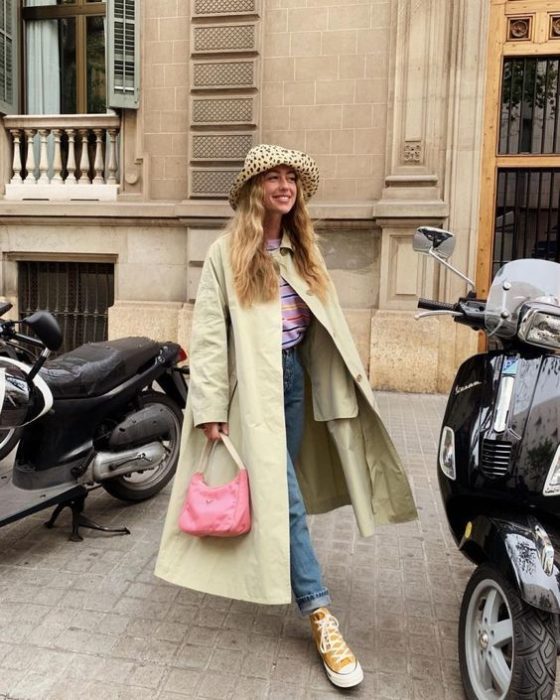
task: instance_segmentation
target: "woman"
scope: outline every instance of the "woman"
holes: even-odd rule
[[[313,635],[329,679],[337,686],[350,687],[362,682],[362,668],[338,631],[338,623],[327,607],[330,601],[307,529],[306,513],[321,513],[352,503],[361,535],[372,535],[375,523],[404,522],[417,516],[407,479],[376,409],[371,389],[319,252],[305,203],[318,188],[318,168],[305,153],[261,144],[250,150],[230,192],[230,204],[236,212],[225,235],[211,246],[204,265],[194,311],[190,353],[191,383],[183,430],[182,457],[175,480],[155,574],[171,582],[204,592],[257,603],[280,604],[290,602],[292,590],[301,613],[310,616]],[[231,539],[190,537],[179,530],[177,522],[189,480],[206,440],[219,440],[222,432],[230,435],[249,471],[253,527],[247,535]],[[226,483],[233,475],[224,449],[219,450],[212,463],[212,483]]]

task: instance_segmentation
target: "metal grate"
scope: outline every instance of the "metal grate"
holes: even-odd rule
[[[560,57],[556,56],[539,57],[505,58],[503,63],[499,154],[509,154],[532,153],[537,154],[560,153],[560,124],[558,108],[559,104]]]
[[[52,312],[59,323],[63,333],[63,345],[59,352],[65,352],[87,342],[106,340],[108,333],[108,309],[114,302],[114,267],[113,263],[23,261],[18,263],[18,290],[20,319],[40,309]]]
[[[488,439],[483,439],[481,449],[481,461],[480,463],[481,469],[485,475],[492,478],[496,478],[504,476],[509,472],[511,461],[512,444],[504,441]]]
[[[530,257],[551,260],[560,262],[560,252],[558,248],[558,212],[560,204],[560,169],[543,168],[521,169],[498,169],[496,212],[493,258],[493,275],[506,262],[517,259]]]

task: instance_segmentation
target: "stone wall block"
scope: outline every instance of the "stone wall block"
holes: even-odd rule
[[[354,30],[331,30],[322,33],[322,49],[321,53],[324,55],[355,55],[357,52],[357,32]]]
[[[302,31],[298,32],[295,32],[290,35],[290,55],[295,57],[302,56],[314,56],[321,53],[322,41],[322,36],[321,32],[315,31]]]
[[[412,240],[415,228],[412,222],[410,226],[396,227],[384,227],[382,235],[380,307],[384,309],[392,309],[415,308],[418,296],[434,298],[437,277],[433,276],[437,273],[431,261],[415,252],[412,247]]]
[[[285,82],[283,85],[283,104],[288,105],[300,105],[315,104],[315,82],[309,81],[302,81],[300,82]]]
[[[187,298],[189,302],[195,301],[203,263],[205,259],[210,245],[223,234],[223,227],[218,224],[215,228],[189,228],[188,234],[187,251],[188,264],[187,269]]]
[[[356,29],[361,29],[365,27],[369,28],[372,14],[372,7],[370,3],[359,5],[352,5],[332,7],[328,9],[328,28],[333,30]]]
[[[289,125],[291,129],[308,129],[312,124],[315,129],[339,129],[342,125],[342,105],[314,106],[301,106],[297,105],[290,108],[290,112]]]
[[[290,34],[286,32],[273,32],[268,34],[263,47],[263,56],[268,57],[288,56],[290,51]]]
[[[353,56],[349,55],[347,56],[339,56],[337,77],[341,79],[354,78],[364,78],[366,74],[366,57],[362,55]]]
[[[327,8],[322,9],[316,8],[303,8],[299,9],[288,9],[288,32],[298,32],[303,30],[312,32],[315,31],[326,30],[328,26],[328,12]]]
[[[281,58],[268,58],[264,60],[263,77],[263,84],[267,84],[268,82],[283,81],[293,81],[295,78],[295,58]],[[313,74],[311,70],[309,79],[312,79]]]
[[[175,302],[186,300],[187,284],[184,264],[178,263],[160,263],[154,266],[148,255],[143,263],[119,263],[117,270],[118,276],[117,299],[133,299],[141,301]]]
[[[140,303],[135,301],[116,301],[114,305],[108,309],[109,339],[114,339],[129,336],[145,336],[161,342],[170,341],[177,342],[179,333],[179,315],[184,304],[177,302],[171,302],[165,303],[146,301]]]
[[[438,391],[438,363],[433,360],[438,355],[441,319],[435,318],[428,318],[421,323],[415,322],[412,313],[375,310],[372,315],[370,365],[370,382],[374,389],[427,393],[434,393]]]
[[[187,303],[189,304],[184,304],[178,313],[178,318],[177,341],[188,354],[190,346],[191,331],[192,327],[193,304]]]
[[[355,309],[342,307],[344,314],[364,368],[369,372],[369,360],[371,337],[371,309]]]

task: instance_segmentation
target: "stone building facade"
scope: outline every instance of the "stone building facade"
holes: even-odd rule
[[[113,271],[102,282],[113,287],[108,306],[108,336],[139,334],[179,340],[188,347],[191,314],[204,254],[231,212],[224,196],[250,145],[263,141],[304,150],[315,158],[321,170],[321,187],[311,206],[325,257],[373,385],[378,388],[426,392],[445,391],[460,360],[477,349],[477,336],[442,317],[414,321],[417,296],[451,299],[464,292],[464,283],[412,252],[411,237],[418,224],[446,226],[458,235],[454,263],[471,278],[476,275],[481,163],[489,10],[485,0],[126,0],[124,17],[108,1],[106,21],[119,37],[119,26],[135,37],[137,79],[123,102],[108,100],[104,113],[32,114],[22,93],[2,123],[0,230],[2,261],[1,294],[14,305],[13,314],[22,314],[31,301],[23,277],[42,287],[41,269],[29,263],[106,265]],[[39,10],[19,10],[13,30],[15,58],[30,50],[27,23],[37,20]],[[58,277],[68,288],[67,268],[50,266],[42,274]],[[107,85],[119,61],[119,50],[110,46]],[[16,81],[25,94],[25,75]]]

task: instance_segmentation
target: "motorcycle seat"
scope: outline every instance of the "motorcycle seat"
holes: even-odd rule
[[[110,391],[127,379],[133,376],[158,355],[161,347],[160,343],[144,337],[127,337],[111,341],[87,343],[48,362],[40,371],[40,375],[48,385],[54,397],[67,399],[99,396]]]

